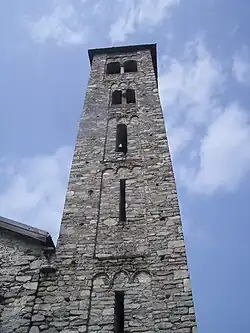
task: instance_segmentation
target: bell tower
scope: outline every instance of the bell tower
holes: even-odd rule
[[[62,329],[77,332],[161,332],[196,333],[196,325],[178,202],[174,175],[165,131],[164,122],[158,91],[156,44],[95,49],[89,50],[91,70],[73,158],[57,250],[56,259],[58,268],[54,291],[51,289],[50,296],[54,297],[54,311],[52,305],[50,316],[54,318],[56,310],[60,312],[59,318],[65,323]]]

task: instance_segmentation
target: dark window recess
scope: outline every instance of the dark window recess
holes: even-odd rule
[[[119,90],[115,90],[112,94],[112,105],[115,105],[122,104],[122,91]]]
[[[125,179],[120,179],[120,199],[119,214],[119,218],[120,222],[125,222],[126,220],[126,214],[125,203],[126,205],[125,198]]]
[[[125,155],[127,152],[127,126],[124,124],[119,124],[117,125],[116,136],[116,152],[123,152]]]
[[[130,61],[126,61],[124,64],[124,71],[125,73],[130,72],[137,72],[137,62],[133,60],[128,60]]]
[[[135,103],[135,91],[132,89],[127,89],[126,92],[126,102],[130,104],[131,103]]]
[[[119,292],[115,292],[115,333],[124,333],[124,292],[120,291]]]
[[[112,62],[108,64],[107,65],[107,74],[115,74],[120,73],[121,69],[120,63],[118,62]]]

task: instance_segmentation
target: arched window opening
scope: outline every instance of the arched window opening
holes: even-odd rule
[[[125,196],[126,198],[125,190],[126,180],[124,179],[120,179],[120,197],[119,214],[119,221],[123,223],[127,222],[126,221],[126,201]]]
[[[116,136],[116,152],[123,152],[125,155],[127,152],[127,128],[126,124],[119,124],[117,125]]]
[[[137,72],[137,62],[133,60],[129,60],[125,62],[124,65],[124,71],[125,73],[130,72]]]
[[[135,103],[135,91],[132,89],[127,89],[126,92],[126,101],[128,104]]]
[[[115,333],[124,333],[124,292],[122,291],[118,291],[116,292],[115,293],[115,326]]]
[[[118,62],[110,62],[112,63],[108,63],[107,66],[107,74],[115,74],[120,73],[121,69],[120,63]]]
[[[122,91],[120,90],[115,90],[112,94],[112,105],[117,105],[122,104]]]

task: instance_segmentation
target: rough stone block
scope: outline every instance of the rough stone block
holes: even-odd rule
[[[26,282],[31,280],[31,276],[17,276],[16,279],[16,281],[21,282]]]
[[[189,274],[188,275],[188,271],[184,270],[180,270],[178,271],[174,271],[174,278],[175,280],[180,279],[188,278]]]
[[[38,286],[38,282],[29,282],[25,284],[24,287],[25,288],[31,290],[36,290]]]
[[[43,322],[45,319],[44,315],[38,314],[34,315],[32,317],[32,322]]]

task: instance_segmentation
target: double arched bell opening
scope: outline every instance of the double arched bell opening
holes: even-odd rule
[[[117,61],[108,63],[106,69],[106,74],[113,74],[128,73],[137,72],[137,62],[134,60],[128,60],[121,64]]]
[[[113,105],[130,104],[134,104],[136,103],[135,90],[130,88],[129,88],[124,92],[121,90],[114,90],[112,93],[112,99],[111,104]]]
[[[106,73],[109,74],[117,74],[121,73],[121,66],[119,62],[112,62],[107,64]]]

